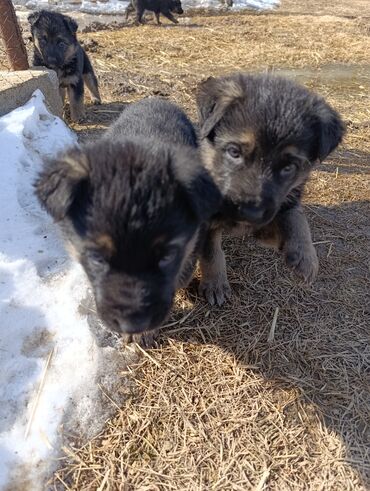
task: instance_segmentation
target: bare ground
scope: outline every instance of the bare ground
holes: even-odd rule
[[[124,104],[157,93],[178,102],[195,118],[194,89],[202,78],[238,70],[282,70],[323,95],[341,112],[349,128],[344,144],[313,175],[304,200],[320,259],[321,271],[313,288],[299,286],[283,264],[280,256],[247,240],[231,238],[225,241],[233,298],[224,308],[210,308],[196,293],[197,279],[188,291],[179,292],[169,326],[163,328],[158,348],[141,355],[127,376],[135,382],[127,393],[127,402],[97,437],[83,446],[76,437],[65,450],[66,457],[50,485],[54,489],[91,490],[361,490],[370,489],[370,338],[369,279],[370,191],[369,162],[370,139],[369,10],[367,1],[297,1],[285,0],[277,11],[262,14],[198,15],[183,19],[179,26],[143,26],[84,33],[80,36],[88,50],[100,80],[104,102],[101,107],[89,107],[87,123],[74,126],[84,139],[98,135],[119,113]],[[110,394],[107,403],[114,404],[114,394]]]

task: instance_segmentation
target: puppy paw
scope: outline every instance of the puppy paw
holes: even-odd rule
[[[94,105],[100,105],[101,103],[101,99],[99,98],[92,97],[91,100],[91,104]]]
[[[70,118],[73,123],[83,123],[85,121],[86,117],[86,116],[85,112],[82,113],[70,115]]]
[[[158,335],[158,330],[157,329],[139,334],[125,334],[121,335],[122,345],[127,345],[133,343],[137,344],[141,347],[145,349],[149,349],[155,347],[156,343],[156,339]]]
[[[198,290],[199,294],[204,296],[210,305],[216,305],[220,306],[224,304],[226,300],[230,299],[231,295],[231,289],[228,281],[226,277],[221,276],[214,279],[208,280],[203,280],[200,282]]]
[[[285,251],[285,257],[287,266],[294,271],[296,275],[308,285],[312,284],[318,275],[319,263],[316,251],[312,244],[303,246],[300,244],[301,247],[297,247],[298,243],[295,247],[291,248],[288,246]]]

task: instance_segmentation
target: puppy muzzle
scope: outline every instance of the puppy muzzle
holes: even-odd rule
[[[276,213],[275,207],[263,204],[257,205],[252,202],[248,202],[240,205],[238,210],[240,218],[244,221],[248,222],[252,225],[261,226],[268,224],[272,220]]]

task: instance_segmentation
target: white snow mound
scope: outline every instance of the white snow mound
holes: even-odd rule
[[[0,488],[31,490],[41,489],[54,464],[61,445],[60,426],[73,405],[77,420],[81,415],[95,424],[103,417],[96,401],[98,397],[96,380],[103,350],[97,347],[90,332],[86,315],[81,314],[81,303],[89,296],[89,286],[80,265],[69,260],[56,227],[48,216],[40,207],[33,192],[33,183],[42,163],[42,158],[53,156],[61,149],[76,143],[76,137],[63,121],[47,112],[41,91],[36,91],[29,102],[0,119],[0,164],[1,182],[0,205]],[[48,358],[50,358],[43,384],[43,376]],[[102,363],[102,374],[108,367]]]

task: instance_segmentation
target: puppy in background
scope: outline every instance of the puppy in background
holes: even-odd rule
[[[107,328],[124,336],[127,341],[140,338],[140,334],[155,329],[161,325],[168,315],[177,289],[186,285],[191,278],[210,216],[217,212],[221,203],[221,195],[201,162],[194,128],[184,113],[172,103],[159,98],[149,98],[129,106],[100,140],[77,149],[71,149],[48,163],[35,184],[37,196],[44,207],[60,225],[66,239],[72,246],[92,285],[98,313]]]
[[[317,95],[289,80],[271,75],[251,75],[240,73],[220,78],[210,78],[200,85],[197,96],[197,103],[200,122],[202,156],[206,167],[221,191],[224,201],[223,210],[213,224],[206,241],[201,261],[202,280],[200,288],[210,303],[220,305],[231,295],[226,273],[225,259],[221,244],[222,230],[234,231],[242,226],[246,232],[253,235],[264,244],[275,247],[282,251],[288,266],[305,282],[311,283],[318,273],[318,258],[312,242],[310,228],[301,205],[301,200],[305,185],[315,164],[324,160],[339,144],[344,134],[344,126],[338,113]]]
[[[57,13],[43,10],[31,14],[28,18],[31,28],[32,41],[34,45],[33,66],[43,66],[56,71],[58,76],[61,97],[64,103],[67,90],[69,99],[71,119],[76,122],[84,116],[84,83],[90,91],[93,104],[100,104],[101,100],[98,87],[98,83],[88,56],[79,43],[76,37],[78,25],[71,17]]]
[[[136,24],[143,24],[143,17],[145,10],[154,12],[158,25],[161,25],[160,18],[160,13],[167,18],[173,23],[178,24],[178,20],[173,16],[173,12],[180,15],[184,12],[182,8],[181,0],[131,0],[125,12],[125,17],[128,21],[129,16],[132,12],[136,11]]]

